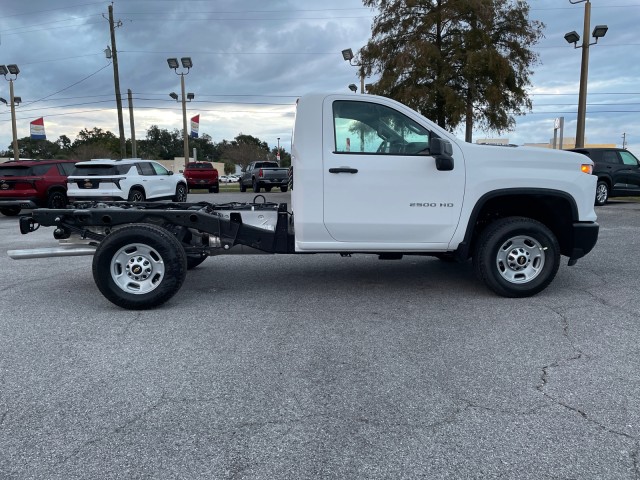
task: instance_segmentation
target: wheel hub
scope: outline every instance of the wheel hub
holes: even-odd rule
[[[520,284],[530,282],[542,272],[545,262],[545,248],[533,237],[524,235],[512,237],[506,240],[498,250],[496,258],[496,263],[499,273],[503,278],[511,283]]]
[[[521,270],[527,267],[530,263],[530,259],[531,255],[527,251],[522,248],[516,248],[509,252],[507,256],[507,260],[509,267],[515,270]]]
[[[111,261],[111,271],[112,279],[119,288],[128,293],[139,294],[143,294],[148,293],[156,288],[161,282],[165,273],[165,266],[162,258],[156,250],[147,245],[135,243],[127,245],[116,252]]]
[[[152,266],[149,260],[141,256],[138,256],[130,259],[125,268],[126,273],[132,280],[138,281],[145,280],[151,276],[153,272]]]

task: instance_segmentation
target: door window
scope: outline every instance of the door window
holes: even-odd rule
[[[154,169],[149,163],[145,162],[143,163],[138,163],[137,165],[142,173],[142,175],[155,175],[156,173]]]
[[[638,166],[638,162],[636,158],[629,152],[621,151],[619,152],[623,162],[624,165]]]
[[[606,163],[615,164],[619,164],[621,163],[619,158],[616,152],[614,151],[607,150],[602,152],[602,161]]]
[[[161,164],[155,163],[151,163],[151,165],[157,175],[167,175],[169,174],[167,169],[163,166]]]
[[[335,101],[333,105],[335,153],[357,153],[387,155],[429,155],[429,141],[431,132],[403,114],[393,109],[382,105],[358,101]]]

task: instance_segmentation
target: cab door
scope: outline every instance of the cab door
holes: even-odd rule
[[[631,191],[640,191],[640,165],[637,158],[629,152],[625,151],[618,151],[619,154],[622,160],[623,167],[622,174],[623,181],[627,184],[627,188]]]
[[[438,171],[429,150],[429,142],[436,134],[410,115],[412,111],[403,112],[397,107],[361,100],[335,100],[330,97],[325,99],[323,131],[333,133],[324,135],[323,156],[323,199],[325,227],[333,239],[340,242],[388,244],[388,249],[396,245],[411,243],[447,245],[457,227],[462,205],[465,177],[464,160],[458,148],[454,149],[454,168],[450,171]]]

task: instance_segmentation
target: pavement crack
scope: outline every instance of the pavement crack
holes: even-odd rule
[[[2,428],[7,417],[9,413],[9,410],[7,406],[5,406],[5,407],[1,414],[0,415],[0,428]]]
[[[167,398],[163,392],[159,400],[149,406],[123,423],[109,430],[100,436],[85,441],[72,450],[69,454],[65,455],[61,460],[57,462],[55,466],[59,467],[65,464],[73,458],[78,456],[83,449],[98,444],[111,435],[120,433],[130,426],[138,421],[167,402]]]
[[[118,337],[125,337],[128,335],[134,324],[138,322],[142,317],[142,312],[137,312],[129,322],[125,325],[123,329],[118,335]]]
[[[536,390],[540,392],[543,396],[554,404],[578,415],[588,423],[609,434],[621,437],[632,442],[634,447],[629,453],[629,457],[633,465],[634,475],[636,480],[640,480],[640,440],[635,436],[608,426],[601,422],[591,417],[584,411],[545,391],[545,388],[549,382],[550,370],[556,368],[560,368],[563,364],[580,360],[588,357],[575,343],[571,337],[569,321],[566,315],[557,309],[547,306],[547,308],[556,314],[561,319],[562,335],[567,341],[574,352],[574,354],[566,358],[554,362],[541,368],[540,383],[536,386]]]

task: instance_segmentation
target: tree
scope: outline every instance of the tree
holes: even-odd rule
[[[71,146],[75,157],[81,160],[89,160],[93,158],[119,158],[120,152],[120,147],[119,138],[109,131],[105,131],[95,126],[92,130],[84,129],[79,132]]]
[[[57,143],[46,140],[34,140],[29,136],[18,139],[19,151],[19,158],[40,159],[52,159],[58,156],[60,149]],[[13,145],[10,144],[7,151],[8,156],[13,157]]]
[[[171,132],[165,129],[160,129],[157,125],[153,125],[147,130],[146,139],[137,142],[137,153],[141,158],[150,159],[157,159],[170,160],[176,157],[180,157],[184,155],[183,147],[182,134],[180,130],[175,129]]]
[[[365,6],[378,8],[380,13],[374,20],[371,39],[360,52],[360,61],[363,75],[379,74],[379,80],[371,86],[370,92],[391,97],[434,119],[439,126],[452,130],[466,119],[466,140],[470,141],[474,121],[486,128],[501,131],[512,128],[515,122],[513,115],[532,109],[526,89],[530,84],[531,67],[538,62],[538,55],[528,49],[542,38],[543,23],[529,20],[529,5],[523,0],[362,0]]]
[[[223,142],[223,147],[222,154],[226,160],[231,160],[234,164],[241,165],[243,168],[253,161],[267,158],[270,152],[267,143],[253,136],[240,133],[232,142]]]

